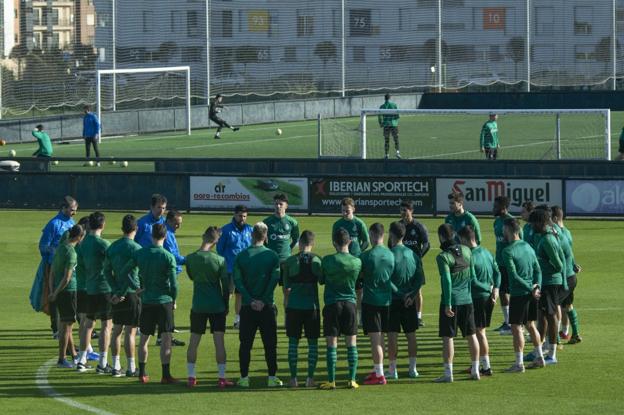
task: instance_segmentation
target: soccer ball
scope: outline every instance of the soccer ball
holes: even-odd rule
[[[116,165],[117,162],[114,160],[113,160],[109,163],[112,165]]]
[[[4,139],[0,139],[0,146],[2,146],[6,145],[6,141]]]
[[[16,155],[16,151],[14,150],[10,150],[9,152],[9,156],[11,157],[15,157]]]
[[[277,128],[276,131],[276,135],[280,136],[281,134],[282,136],[282,130],[279,128]]]
[[[96,164],[92,161],[89,161],[88,164],[91,168],[93,166]]]
[[[57,160],[55,160],[51,163],[54,165],[58,165],[59,163],[59,161]]]
[[[128,163],[127,161],[123,161],[121,164],[121,167],[126,168],[124,167],[128,167]]]

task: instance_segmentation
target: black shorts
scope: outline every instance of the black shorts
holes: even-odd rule
[[[475,326],[478,328],[485,328],[490,326],[492,313],[494,308],[494,305],[490,297],[485,297],[483,298],[473,298],[474,318]]]
[[[323,308],[323,329],[325,337],[337,337],[341,335],[350,336],[357,335],[357,317],[356,304],[348,301],[339,301],[333,304],[327,305]]]
[[[417,311],[415,301],[410,307],[405,307],[403,300],[393,300],[390,306],[388,328],[388,332],[400,333],[402,328],[404,333],[409,333],[414,332],[419,328],[418,322]]]
[[[372,333],[387,333],[388,331],[389,312],[390,306],[378,306],[362,303],[362,321],[363,331],[365,335]]]
[[[212,334],[216,332],[225,332],[226,326],[226,312],[218,313],[209,313],[195,312],[191,309],[190,314],[190,329],[191,333],[203,335],[206,331],[207,324],[209,323],[210,327],[210,333]]]
[[[507,294],[509,294],[509,276],[507,270],[504,266],[499,265],[499,269],[501,277],[499,292],[500,295]]]
[[[397,127],[389,126],[384,126],[383,129],[383,135],[385,139],[389,139],[390,135],[392,135],[394,139],[398,139],[399,130],[397,125]]]
[[[76,291],[61,291],[57,296],[55,302],[56,308],[59,316],[59,320],[64,323],[72,323],[76,322],[77,296]]]
[[[143,304],[140,317],[140,329],[142,334],[149,335],[154,335],[155,333],[156,326],[158,326],[158,334],[165,333],[169,333],[173,332],[174,325],[173,322],[173,302],[162,304]]]
[[[560,304],[563,308],[573,304],[574,300],[574,291],[577,284],[577,279],[576,275],[573,275],[567,278],[568,290],[561,290],[561,299]]]
[[[455,315],[451,317],[446,316],[444,304],[440,304],[439,313],[439,337],[449,337],[454,338],[457,334],[457,328],[460,328],[463,337],[469,336],[476,333],[476,329],[474,319],[474,309],[473,304],[468,304],[453,306],[452,309]]]
[[[220,127],[221,127],[225,126],[226,122],[215,113],[210,113],[209,115],[209,119],[215,123]]]
[[[111,293],[105,293],[103,294],[87,294],[87,318],[94,320],[110,320],[112,317],[112,312]]]
[[[84,290],[78,290],[77,293],[77,311],[76,309],[77,314],[87,314],[88,310],[88,296],[86,291]]]
[[[312,309],[304,310],[300,309],[286,308],[286,331],[287,337],[292,338],[300,339],[302,330],[303,329],[304,334],[307,339],[318,339],[320,336],[320,328],[321,324],[320,313],[318,309]]]
[[[542,287],[541,292],[541,296],[539,300],[539,310],[543,313],[547,315],[553,315],[557,314],[558,307],[560,302],[560,294],[562,290],[562,285],[550,285]]]
[[[112,306],[113,312],[113,324],[120,325],[124,325],[134,327],[138,327],[140,322],[141,306],[141,301],[139,296],[135,293],[128,293],[125,297],[124,301],[121,302]]]
[[[510,296],[509,313],[509,323],[515,325],[526,325],[528,322],[537,320],[537,312],[538,300],[535,299],[532,294],[530,294],[519,296]]]
[[[485,151],[486,159],[491,160],[496,160],[497,158],[497,148],[485,148],[484,151]]]

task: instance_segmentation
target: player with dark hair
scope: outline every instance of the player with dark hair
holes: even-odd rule
[[[234,282],[242,297],[241,318],[239,330],[240,345],[239,349],[240,371],[239,387],[249,388],[249,368],[251,357],[251,351],[256,333],[259,329],[264,347],[265,359],[268,370],[268,387],[281,387],[284,383],[276,376],[277,370],[277,331],[276,310],[274,302],[274,291],[279,279],[279,271],[280,261],[278,256],[273,250],[266,248],[265,244],[269,230],[265,222],[259,222],[254,225],[252,233],[252,245],[237,256],[234,268]]]
[[[219,117],[219,114],[223,108],[223,97],[221,94],[217,94],[213,100],[211,100],[209,107],[209,119],[218,125],[217,130],[214,137],[216,139],[220,139],[220,133],[222,128],[225,127],[230,129],[233,131],[238,131],[240,127],[234,127],[228,124],[226,121]]]
[[[476,331],[471,292],[471,281],[475,274],[471,251],[468,247],[456,243],[457,235],[450,224],[442,224],[438,229],[438,235],[441,246],[441,252],[436,259],[441,280],[442,293],[439,311],[439,335],[443,340],[444,375],[436,379],[435,383],[446,383],[453,382],[454,337],[456,336],[458,325],[467,341],[472,363],[470,379],[475,380],[480,380],[479,363],[479,343],[475,335]]]
[[[307,340],[308,346],[308,365],[306,387],[315,387],[314,375],[318,359],[318,339],[320,335],[320,308],[318,294],[318,282],[322,275],[321,264],[321,258],[312,252],[315,240],[315,236],[313,232],[304,229],[299,240],[299,253],[288,258],[283,266],[284,286],[288,293],[288,302],[286,306],[286,333],[289,339],[288,348],[288,359],[291,377],[289,383],[289,387],[298,387],[297,374],[298,347],[301,336],[302,329]]]
[[[497,115],[495,112],[489,112],[489,120],[485,122],[481,130],[480,139],[480,151],[485,154],[487,160],[496,160],[498,155],[498,150],[500,146],[498,134]]]
[[[84,114],[83,121],[83,129],[82,136],[85,142],[85,146],[86,158],[90,158],[90,149],[92,145],[96,155],[99,160],[100,154],[98,143],[100,142],[101,124],[96,114],[92,112],[90,106],[84,106],[83,110]],[[99,161],[95,163],[99,168],[100,164]],[[89,165],[87,162],[85,166]]]
[[[337,345],[339,336],[344,335],[347,348],[347,356],[349,372],[348,388],[355,389],[359,387],[356,379],[358,362],[357,335],[356,296],[355,286],[362,267],[362,261],[349,253],[349,248],[350,241],[349,234],[343,227],[333,233],[332,237],[333,245],[336,250],[335,254],[325,256],[322,261],[322,277],[319,282],[325,285],[324,296],[323,321],[323,329],[327,344],[327,361],[328,381],[319,387],[325,390],[332,390],[336,388],[336,381]]]
[[[137,231],[134,240],[144,248],[152,246],[152,226],[155,224],[165,224],[165,219],[164,214],[167,207],[167,199],[164,195],[158,194],[154,194],[151,196],[150,211],[138,220],[137,227]]]
[[[226,368],[226,352],[224,340],[226,316],[228,312],[229,298],[230,293],[229,286],[230,282],[224,258],[216,253],[213,249],[219,238],[220,231],[217,227],[209,226],[202,236],[202,243],[199,249],[186,257],[186,268],[188,276],[193,282],[193,300],[190,314],[191,336],[187,353],[188,387],[193,387],[197,384],[195,366],[197,358],[197,350],[203,334],[205,334],[207,323],[210,322],[210,329],[215,346],[215,354],[218,371],[218,388],[234,387],[234,382],[228,381],[225,374]]]
[[[398,125],[400,116],[398,114],[378,114],[378,120],[379,126],[383,129],[384,143],[385,159],[389,159],[389,140],[391,134],[393,136],[397,159],[401,159],[399,148],[399,132]],[[391,95],[387,92],[384,97],[384,102],[380,107],[380,109],[398,109],[397,105],[393,102],[390,101]]]
[[[141,249],[140,245],[133,240],[137,229],[137,219],[132,215],[128,214],[123,217],[121,227],[123,234],[121,238],[111,244],[106,251],[106,259],[104,265],[104,273],[108,280],[112,291],[112,312],[113,326],[111,336],[111,350],[113,362],[111,376],[116,377],[123,376],[120,360],[121,344],[121,333],[125,330],[124,345],[127,362],[127,370],[125,375],[129,377],[137,376],[135,358],[135,340],[137,328],[140,322],[141,304],[141,297],[130,286],[130,279],[136,287],[139,283],[138,278],[138,268],[135,267],[125,274],[121,273],[135,252]]]
[[[409,366],[408,376],[413,379],[419,376],[417,369],[417,345],[415,332],[419,326],[419,321],[415,312],[418,293],[424,279],[424,275],[421,258],[416,252],[403,244],[406,228],[403,222],[392,222],[389,232],[389,242],[394,258],[395,265],[391,277],[391,281],[397,290],[392,293],[392,301],[390,308],[388,331],[387,335],[388,339],[387,351],[388,349],[389,368],[386,374],[386,379],[398,379],[397,367],[398,345],[398,334],[402,329],[407,339]]]
[[[535,208],[535,204],[531,201],[526,201],[522,203],[521,217],[525,224],[522,229],[522,239],[526,242],[533,247],[533,230],[531,225],[529,222],[529,216]]]
[[[185,263],[185,257],[180,254],[180,252],[176,236],[176,232],[181,226],[183,219],[181,214],[179,211],[172,209],[167,212],[165,223],[167,229],[167,233],[165,241],[163,245],[164,249],[171,253],[176,260],[176,272],[178,276],[182,271],[182,267]],[[185,342],[172,337],[172,346],[186,346]],[[174,301],[174,311],[173,315],[174,321],[174,326],[173,331],[174,333],[178,332],[175,325],[175,310],[177,307]],[[159,336],[156,343],[159,344],[160,338]]]
[[[451,225],[456,235],[456,233],[466,226],[471,226],[475,234],[477,244],[480,245],[481,241],[481,233],[479,223],[475,216],[464,208],[464,195],[459,192],[453,192],[448,195],[450,212],[445,219],[445,223]],[[455,242],[459,242],[458,238]]]
[[[37,140],[38,144],[38,148],[32,155],[37,157],[44,158],[50,158],[53,153],[52,144],[49,135],[45,132],[42,124],[38,124],[32,132],[32,134]]]
[[[333,224],[332,229],[332,233],[341,228],[344,228],[349,233],[350,239],[349,252],[358,258],[362,252],[367,249],[370,244],[369,235],[367,231],[366,224],[354,214],[355,210],[355,201],[351,198],[348,197],[341,200],[341,209],[342,217]]]

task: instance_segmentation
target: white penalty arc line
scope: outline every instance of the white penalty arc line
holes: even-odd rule
[[[54,390],[49,383],[48,378],[49,369],[54,366],[56,362],[57,358],[52,358],[39,367],[36,374],[36,382],[37,386],[45,395],[71,407],[84,411],[90,412],[99,415],[114,415],[113,413],[88,405],[76,401],[66,397]]]

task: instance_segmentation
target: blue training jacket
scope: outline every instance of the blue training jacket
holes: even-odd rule
[[[166,223],[167,232],[165,240],[163,246],[165,250],[169,252],[175,257],[176,261],[176,273],[179,274],[182,272],[182,267],[185,263],[185,257],[181,255],[179,249],[177,241],[175,234],[175,230]]]
[[[234,219],[233,218],[231,223],[224,225],[221,229],[221,235],[216,245],[217,253],[225,258],[228,273],[232,273],[234,266],[236,256],[251,245],[252,239],[252,232],[253,228],[248,224],[245,224],[242,229],[238,228]]]
[[[95,113],[91,112],[85,114],[83,118],[83,137],[88,138],[94,137],[99,134],[101,129],[101,125]]]
[[[59,244],[61,238],[64,233],[72,227],[73,227],[75,223],[73,219],[65,215],[60,211],[56,216],[49,221],[43,229],[39,244],[39,249],[42,259],[48,264],[52,264],[55,251]]]
[[[143,247],[148,247],[152,246],[152,226],[155,224],[165,224],[165,217],[154,218],[150,211],[148,213],[139,219],[137,223],[138,228],[134,239],[137,243]]]

